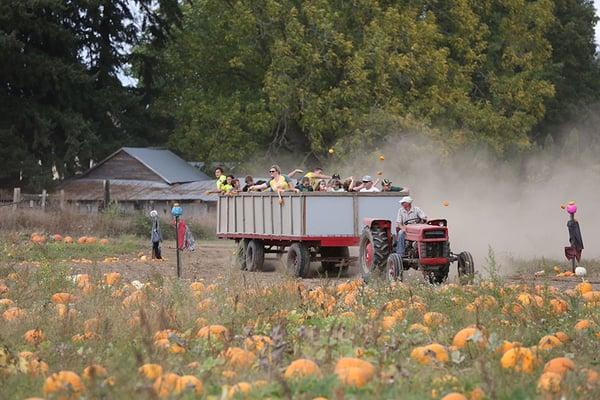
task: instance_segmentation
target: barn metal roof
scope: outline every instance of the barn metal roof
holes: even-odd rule
[[[159,182],[135,180],[110,180],[110,194],[111,200],[122,201],[192,201],[197,200],[207,202],[216,202],[218,197],[216,194],[207,194],[204,192],[216,188],[214,180],[209,180],[170,185],[165,183]],[[64,182],[61,187],[65,192],[66,199],[70,201],[100,201],[104,199],[104,191],[103,180],[99,179],[87,179],[83,178]]]
[[[108,161],[122,151],[126,152],[160,177],[168,184],[182,183],[198,181],[208,181],[212,179],[201,171],[176,155],[168,149],[150,148],[122,147],[83,173],[80,177],[85,177],[91,171],[97,168]]]
[[[130,155],[135,158],[162,178],[169,184],[211,180],[208,176],[179,157],[170,151],[165,149],[142,148],[128,147],[121,148]]]

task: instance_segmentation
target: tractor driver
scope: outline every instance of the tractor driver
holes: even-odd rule
[[[413,199],[409,196],[405,196],[400,201],[401,206],[398,212],[396,230],[398,235],[396,253],[401,256],[404,256],[405,248],[405,235],[406,237],[405,227],[409,224],[424,223],[428,220],[426,214],[418,207],[412,205]]]

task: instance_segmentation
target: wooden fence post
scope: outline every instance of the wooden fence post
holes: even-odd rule
[[[111,200],[110,197],[110,181],[108,180],[104,180],[104,206],[105,208],[109,206]]]
[[[21,200],[21,189],[19,188],[14,188],[13,199],[13,210],[16,210],[18,206],[18,204]]]
[[[60,190],[59,199],[59,206],[61,210],[64,210],[65,204],[65,193],[64,189],[62,189]]]
[[[43,189],[41,196],[41,207],[42,211],[45,211],[46,207],[47,196],[47,192],[46,189]]]

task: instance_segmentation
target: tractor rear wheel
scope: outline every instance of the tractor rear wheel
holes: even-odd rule
[[[323,274],[327,273],[330,276],[337,276],[346,272],[348,268],[347,264],[342,261],[321,261],[321,265],[318,271]],[[325,258],[328,257],[349,259],[350,255],[348,247],[320,247],[320,255]]]
[[[395,253],[389,255],[386,265],[387,274],[387,278],[390,283],[398,281],[403,282],[403,273],[404,269],[403,266],[403,262],[401,256]]]
[[[474,274],[475,272],[474,267],[474,263],[472,255],[468,252],[464,251],[466,252],[461,252],[458,256],[458,272],[459,280],[463,283],[472,283],[474,279]]]
[[[254,239],[249,241],[246,247],[246,270],[253,272],[258,270],[262,270],[264,262],[264,246],[263,241]]]
[[[286,266],[289,273],[294,276],[304,278],[308,276],[310,271],[310,254],[309,249],[304,243],[296,242],[289,246],[287,254]]]
[[[378,226],[365,227],[362,232],[359,244],[359,261],[364,280],[367,281],[373,276],[380,273],[384,270],[388,256],[390,252],[388,240],[388,234],[386,230]]]
[[[249,239],[242,239],[238,241],[236,249],[235,258],[235,262],[238,267],[242,270],[246,270],[246,250],[248,245]]]

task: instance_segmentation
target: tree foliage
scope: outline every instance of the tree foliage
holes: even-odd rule
[[[416,130],[432,137],[448,148],[477,143],[490,147],[501,154],[529,147],[535,128],[547,119],[547,107],[558,107],[556,89],[560,95],[566,82],[586,83],[579,74],[556,65],[570,50],[553,48],[561,39],[556,36],[569,35],[563,21],[565,13],[582,25],[580,39],[585,50],[567,58],[587,60],[583,68],[592,75],[593,18],[567,9],[568,0],[400,0],[396,1],[364,0],[349,1],[335,0],[233,0],[227,1],[203,0],[184,6],[182,24],[158,59],[161,78],[161,95],[156,99],[162,114],[171,116],[175,124],[171,144],[189,157],[212,160],[243,160],[258,149],[276,153],[281,150],[320,157],[331,146],[341,149],[376,145],[390,135]],[[571,0],[589,10],[589,1]]]

